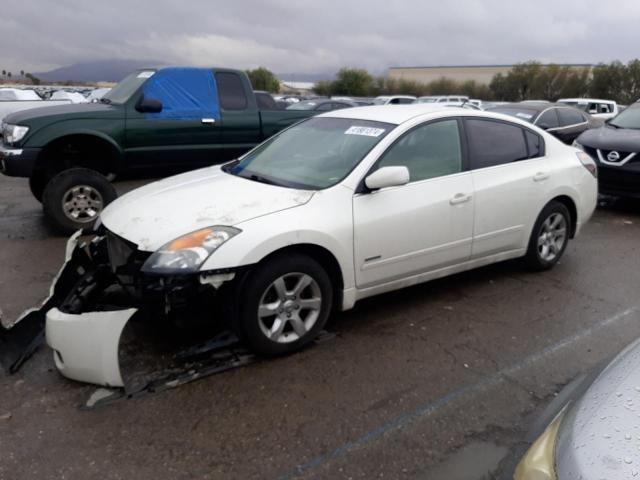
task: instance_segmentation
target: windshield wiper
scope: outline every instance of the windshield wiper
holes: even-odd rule
[[[272,185],[281,186],[281,184],[275,181],[259,175],[253,174],[249,174],[248,177],[244,177],[258,182]]]
[[[101,98],[99,99],[100,103],[109,104],[111,104],[112,103],[110,99],[106,98]]]

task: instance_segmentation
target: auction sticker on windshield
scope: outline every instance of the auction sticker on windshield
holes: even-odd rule
[[[344,132],[345,134],[352,135],[360,135],[374,137],[378,137],[385,132],[385,129],[379,128],[368,127],[356,126],[352,126]]]
[[[516,115],[518,117],[529,120],[530,119],[531,119],[533,115],[521,112],[517,112]]]
[[[137,76],[137,78],[149,78],[154,75],[155,72],[153,71],[142,71],[144,72],[140,72]]]

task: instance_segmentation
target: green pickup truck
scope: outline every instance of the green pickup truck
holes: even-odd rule
[[[2,144],[0,148],[0,172],[10,176],[28,177],[32,193],[43,205],[46,217],[66,233],[87,226],[96,219],[103,207],[117,196],[110,181],[118,175],[137,170],[151,170],[166,167],[190,168],[224,162],[235,158],[282,129],[317,112],[284,110],[260,110],[248,78],[244,72],[230,69],[172,68],[140,70],[127,76],[97,103],[54,106],[18,112],[5,117],[2,126]]]

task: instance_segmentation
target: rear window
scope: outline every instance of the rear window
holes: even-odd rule
[[[469,155],[472,169],[479,169],[513,162],[529,158],[527,143],[525,139],[525,130],[521,127],[503,122],[477,119],[465,119],[465,128],[469,149]]]
[[[218,72],[216,75],[216,79],[221,108],[227,110],[243,110],[247,108],[248,102],[243,84],[240,78],[237,74],[229,72]]]
[[[580,112],[567,108],[561,108],[557,110],[557,112],[559,117],[560,125],[565,126],[574,125],[587,122],[586,120]]]
[[[537,115],[537,111],[535,110],[524,108],[509,108],[499,107],[489,109],[489,111],[503,114],[515,117],[520,119],[526,121],[532,122],[536,115]]]

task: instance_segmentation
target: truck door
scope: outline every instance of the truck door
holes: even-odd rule
[[[235,158],[253,147],[261,141],[261,121],[255,97],[247,77],[232,71],[216,70],[215,77],[220,105],[220,109],[223,120],[221,130],[222,141],[223,145],[220,154],[229,160]]]
[[[211,70],[198,68],[166,68],[155,73],[144,84],[137,98],[128,106],[124,141],[128,164],[132,167],[159,166],[163,165],[192,166],[217,163],[221,162],[216,153],[221,141],[221,116],[216,83]],[[157,100],[162,103],[162,110],[158,112],[140,112],[140,103],[143,98]]]

